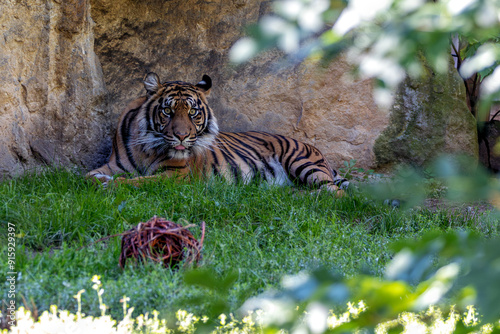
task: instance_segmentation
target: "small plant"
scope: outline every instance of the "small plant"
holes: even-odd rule
[[[352,158],[349,162],[345,161],[343,163],[344,167],[339,168],[340,173],[348,180],[352,180],[354,179],[361,180],[365,180],[374,175],[374,170],[366,170],[362,168],[358,167],[356,167],[357,160],[353,159]]]
[[[347,278],[327,270],[323,270],[286,277],[282,281],[282,289],[276,293],[268,292],[251,299],[243,305],[243,311],[259,309],[263,310],[263,324],[275,331],[322,333],[334,329],[340,332],[369,332],[386,333],[402,327],[404,333],[416,331],[420,333],[435,332],[433,328],[441,327],[440,332],[453,333],[455,330],[480,333],[490,333],[494,330],[500,330],[500,305],[498,301],[500,294],[500,268],[492,268],[491,264],[500,260],[500,249],[497,239],[486,241],[468,233],[449,233],[445,234],[429,233],[419,240],[404,240],[393,246],[398,251],[386,268],[384,278],[377,278],[370,275],[358,275]],[[328,310],[347,301],[350,312],[328,318]],[[360,300],[357,307],[348,300]],[[444,321],[443,311],[448,311],[449,317]],[[481,314],[480,318],[475,306],[470,305],[476,305]],[[328,327],[329,322],[334,324]]]

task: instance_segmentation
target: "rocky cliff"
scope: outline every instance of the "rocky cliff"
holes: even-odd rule
[[[419,166],[429,164],[440,153],[464,153],[477,158],[479,154],[476,123],[465,102],[465,85],[450,61],[449,69],[446,74],[435,74],[428,66],[423,77],[419,79],[413,79],[407,78],[400,86],[391,110],[391,118],[388,126],[377,139],[374,146],[374,150],[378,167],[385,166],[389,168],[399,163],[408,163]]]
[[[313,144],[322,150],[336,168],[343,160],[357,159],[360,167],[377,167],[377,161],[373,148],[376,140],[389,125],[391,112],[377,108],[372,98],[370,81],[353,80],[349,75],[350,68],[345,59],[338,59],[326,68],[310,61],[297,65],[287,64],[277,52],[269,52],[243,66],[233,67],[228,64],[228,53],[231,46],[243,34],[244,26],[257,20],[270,10],[270,1],[220,0],[205,2],[194,0],[63,0],[3,0],[0,5],[0,84],[0,175],[12,175],[39,165],[57,163],[90,169],[102,163],[110,149],[110,138],[122,109],[130,100],[143,94],[142,78],[149,70],[158,73],[162,80],[199,81],[203,74],[211,75],[214,85],[208,100],[218,117],[221,130],[228,131],[261,130],[288,135]],[[455,150],[471,152],[470,143]],[[455,136],[446,130],[442,136]],[[445,99],[447,90],[440,95]]]
[[[99,146],[106,152],[106,147],[100,146],[109,130],[109,114],[105,103],[106,93],[101,67],[94,51],[94,24],[91,18],[89,1],[65,1],[25,0],[23,1],[3,1],[0,5],[0,129],[0,175],[12,175],[42,164],[53,164],[89,166],[96,160],[102,159],[105,152],[100,151]]]

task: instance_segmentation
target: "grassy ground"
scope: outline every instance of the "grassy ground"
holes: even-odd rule
[[[352,275],[362,270],[381,276],[385,265],[391,257],[389,242],[406,238],[417,238],[426,231],[456,229],[472,230],[487,236],[499,234],[498,220],[488,215],[465,215],[458,211],[431,211],[424,209],[404,211],[384,206],[355,193],[335,201],[330,194],[259,185],[229,185],[218,181],[186,183],[177,183],[170,180],[147,184],[138,189],[128,185],[98,189],[77,174],[60,169],[0,183],[0,249],[7,254],[6,234],[8,223],[14,224],[16,229],[16,260],[18,305],[40,312],[55,304],[60,308],[76,311],[77,303],[73,296],[82,289],[87,290],[82,296],[82,312],[99,315],[98,300],[90,279],[95,275],[101,275],[104,302],[115,319],[122,319],[121,298],[125,295],[130,298],[129,305],[135,307],[134,316],[157,309],[163,317],[170,317],[180,308],[202,315],[218,303],[226,304],[233,311],[246,299],[278,284],[283,275],[323,267],[337,271],[344,275]],[[148,221],[154,214],[182,224],[206,222],[207,227],[201,267],[211,271],[219,282],[230,275],[234,280],[227,292],[219,293],[184,283],[186,269],[172,270],[154,264],[140,265],[130,263],[124,270],[119,268],[120,240],[115,238],[95,243],[100,238],[125,231],[141,221]],[[4,255],[0,260],[0,282],[6,282],[8,258]],[[7,289],[0,291],[4,312]],[[200,228],[191,228],[196,237],[200,236]]]

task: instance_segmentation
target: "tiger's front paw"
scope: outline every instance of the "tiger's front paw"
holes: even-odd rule
[[[102,187],[107,187],[108,183],[113,181],[113,177],[110,176],[105,174],[95,174],[91,175],[87,175],[88,180],[89,179],[95,184]]]
[[[110,179],[103,183],[102,184],[103,187],[108,187],[112,185],[129,184],[129,179],[124,177],[120,177],[114,176],[116,177],[111,177]]]

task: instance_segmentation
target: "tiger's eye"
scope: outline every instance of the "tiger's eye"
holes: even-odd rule
[[[189,115],[192,116],[196,115],[198,112],[198,110],[196,109],[190,109],[188,112]]]
[[[166,116],[170,116],[172,112],[173,111],[169,108],[164,108],[166,109],[162,109],[161,112]]]

